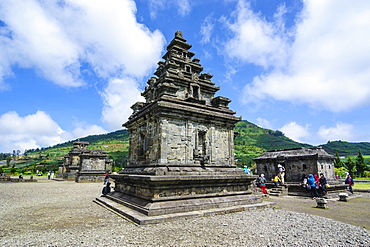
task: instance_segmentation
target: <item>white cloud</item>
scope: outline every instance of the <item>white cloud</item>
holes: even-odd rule
[[[300,142],[304,142],[303,140],[311,135],[311,134],[309,131],[309,126],[308,124],[305,126],[300,125],[293,121],[286,124],[280,129],[286,136],[295,141]]]
[[[0,149],[4,152],[10,152],[13,150],[21,150],[22,152],[26,149],[37,148],[54,145],[68,140],[71,136],[70,134],[62,130],[58,125],[49,115],[42,111],[38,111],[34,114],[25,116],[24,117],[20,116],[15,112],[10,111],[0,116]]]
[[[108,87],[101,94],[104,104],[102,115],[102,121],[107,124],[110,130],[114,130],[121,129],[123,123],[127,121],[128,117],[132,114],[131,106],[138,101],[145,102],[145,100],[140,94],[136,81],[132,78],[127,77],[123,79],[115,79],[110,81]]]
[[[191,10],[190,4],[188,0],[177,0],[178,8],[179,8],[178,11],[181,16],[184,16],[188,15]]]
[[[266,67],[270,66],[275,68],[272,72],[268,72],[254,78],[253,82],[244,87],[244,103],[251,103],[250,99],[259,100],[269,98],[306,104],[316,109],[324,109],[337,112],[350,110],[370,103],[370,85],[369,81],[370,75],[370,31],[370,1],[327,1],[309,0],[304,2],[304,6],[294,28],[288,31],[282,31],[281,24],[281,14],[276,14],[276,21],[272,23],[268,22],[259,15],[251,11],[249,6],[242,1],[237,13],[237,22],[230,25],[230,29],[235,33],[235,37],[228,42],[231,56],[243,61]],[[289,43],[284,37],[286,33],[293,34],[293,42]],[[278,59],[276,55],[286,61],[285,65]]]
[[[109,132],[99,126],[86,124],[82,122],[74,122],[75,128],[71,133],[65,131],[54,121],[50,115],[42,111],[38,111],[34,114],[31,114],[23,117],[18,115],[15,111],[10,111],[0,116],[0,148],[1,152],[12,152],[12,150],[19,150],[22,152],[26,149],[32,149],[51,146],[71,140],[91,135],[103,134]]]
[[[210,42],[211,35],[214,28],[213,20],[212,19],[212,15],[206,17],[202,24],[200,32],[201,36],[202,34],[201,44],[205,44]]]
[[[100,81],[107,81],[108,86],[101,95],[104,102],[102,117],[103,122],[111,129],[121,128],[121,125],[131,113],[129,107],[140,95],[136,85],[130,80],[140,80],[153,70],[161,56],[165,41],[163,34],[157,30],[153,31],[136,21],[136,3],[132,0],[67,0],[63,1],[55,0],[1,0],[0,5],[0,91],[9,88],[6,82],[7,76],[13,76],[13,69],[18,68],[34,69],[42,77],[54,83],[64,87],[77,87],[85,85],[84,75],[97,76]],[[34,131],[24,132],[22,128],[14,128],[12,134],[6,134],[1,143],[2,149],[23,148],[34,148],[51,145],[65,140],[65,136],[76,138],[91,134],[99,134],[106,131],[101,126],[85,124],[77,127],[72,134],[65,132],[57,134],[59,127],[48,115],[42,112],[24,118],[34,117],[36,126],[31,125],[26,128],[36,128],[38,135],[33,135]],[[47,116],[44,124],[53,123],[54,128],[39,128],[38,120],[43,114]],[[185,14],[191,6],[186,2],[178,1],[176,6],[180,6],[179,13]],[[18,119],[22,119],[14,111],[11,115]],[[7,118],[10,114],[4,114],[1,118]],[[127,77],[133,78],[127,81]]]
[[[152,19],[155,19],[159,11],[161,11],[167,8],[172,8],[170,7],[176,8],[177,12],[180,16],[185,16],[189,14],[191,10],[191,8],[189,0],[151,0],[147,1],[149,2],[150,15]]]
[[[94,125],[78,124],[81,126],[76,127],[73,131],[73,136],[75,136],[75,138],[86,137],[84,136],[94,135],[98,135],[107,133],[108,131],[97,125],[93,124]]]
[[[322,126],[319,128],[318,135],[323,141],[334,141],[338,140],[349,141],[353,141],[357,139],[355,135],[355,130],[353,125],[345,123],[337,123],[335,127],[330,127]]]
[[[228,55],[232,58],[236,58],[244,62],[257,64],[266,68],[271,66],[278,67],[285,65],[287,48],[286,38],[288,34],[285,31],[284,25],[281,24],[281,19],[284,12],[284,7],[279,8],[280,12],[275,15],[276,21],[271,23],[266,21],[261,15],[252,11],[249,3],[243,0],[239,0],[237,8],[235,12],[236,17],[234,22],[227,22],[226,24],[233,34],[235,36],[225,44],[225,48]]]
[[[257,121],[258,126],[262,127],[263,128],[271,129],[273,128],[271,123],[267,120],[262,118],[258,118],[256,119]]]
[[[47,79],[62,86],[78,87],[84,84],[80,70],[82,66],[89,67],[100,77],[118,77],[123,74],[140,77],[151,71],[160,57],[164,44],[164,36],[158,31],[152,32],[142,24],[138,23],[135,16],[136,10],[135,2],[131,0],[111,0],[107,1],[93,0],[67,0],[62,2],[55,0],[42,1],[28,0],[5,0],[0,2],[0,20],[6,25],[0,28],[0,47],[4,56],[0,61],[0,78],[10,74],[13,66],[34,69]]]

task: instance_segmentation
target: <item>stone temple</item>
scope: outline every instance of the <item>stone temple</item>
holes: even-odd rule
[[[250,186],[256,176],[246,174],[234,164],[234,124],[240,120],[228,106],[231,101],[227,98],[220,96],[215,97],[215,93],[220,89],[211,81],[212,75],[208,73],[202,73],[203,69],[198,58],[193,58],[195,54],[189,50],[192,46],[187,43],[181,32],[177,31],[174,38],[167,47],[167,51],[155,72],[155,77],[150,77],[143,94],[147,102],[137,102],[132,106],[133,112],[129,119],[123,126],[128,129],[130,136],[130,145],[128,166],[116,175],[111,175],[115,183],[114,191],[105,197],[97,198],[96,202],[112,208],[140,224],[156,223],[174,218],[239,211],[251,208],[265,207],[269,204],[263,204],[260,196],[252,195]]]
[[[285,182],[301,182],[304,175],[313,174],[318,174],[323,173],[327,179],[335,179],[334,166],[334,162],[335,156],[328,154],[325,150],[320,147],[307,148],[303,147],[299,148],[276,150],[270,150],[253,159],[256,162],[258,175],[259,174],[263,173],[268,180],[271,180],[278,172],[278,166],[279,164],[285,167]]]
[[[335,179],[334,164],[335,156],[328,154],[325,150],[320,147],[312,147],[310,148],[303,147],[298,148],[275,150],[270,150],[253,159],[256,162],[258,174],[264,174],[267,181],[271,181],[274,176],[278,174],[278,165],[282,165],[285,169],[285,185],[276,190],[271,182],[266,184],[268,193],[271,195],[285,194],[293,196],[308,196],[309,194],[303,189],[301,185],[304,175],[313,174],[318,174],[323,173],[330,185],[326,197],[336,197],[338,193],[346,192],[346,185]]]
[[[65,155],[63,164],[59,166],[58,171],[57,177],[67,180],[74,180],[77,182],[100,182],[104,181],[104,174],[111,171],[112,167],[112,160],[107,158],[108,154],[104,150],[98,149],[88,149],[89,142],[79,141],[73,142],[73,147],[67,155]]]

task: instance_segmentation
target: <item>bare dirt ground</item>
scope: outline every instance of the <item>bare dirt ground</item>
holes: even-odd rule
[[[279,209],[284,209],[284,210],[310,214],[328,218],[332,219],[353,225],[362,227],[370,231],[370,193],[355,193],[348,198],[350,198],[348,202],[343,202],[338,200],[338,198],[328,199],[327,209],[316,208],[316,202],[310,198],[297,197],[291,196],[275,197],[271,196],[264,201],[269,201],[277,203],[275,207]]]
[[[17,246],[311,246],[370,246],[369,234],[370,224],[370,194],[362,195],[356,193],[348,202],[339,202],[335,199],[328,201],[329,209],[318,209],[314,200],[308,198],[286,197],[270,197],[263,200],[276,202],[276,208],[284,210],[269,209],[252,211],[246,211],[230,214],[199,218],[179,220],[156,225],[138,226],[124,219],[94,203],[93,199],[100,196],[104,183],[76,183],[72,181],[60,181],[41,179],[34,183],[24,182],[0,183],[0,246],[12,247]],[[321,223],[327,227],[324,231],[321,227]]]

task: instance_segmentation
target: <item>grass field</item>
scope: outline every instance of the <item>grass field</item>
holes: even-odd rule
[[[370,190],[370,183],[355,183],[353,187],[355,189],[363,189]]]

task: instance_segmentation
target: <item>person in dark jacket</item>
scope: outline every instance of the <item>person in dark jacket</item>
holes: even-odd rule
[[[319,184],[320,189],[321,189],[325,196],[327,193],[327,187],[326,189],[327,182],[325,177],[323,173],[320,173]]]
[[[352,177],[350,177],[352,176],[348,174],[347,179],[346,177],[345,184],[349,185],[348,186],[347,188],[352,194],[354,193],[352,187],[353,184],[354,186],[354,182]]]
[[[110,194],[111,188],[110,187],[111,183],[109,182],[107,182],[105,187],[103,188],[102,193],[103,195],[101,196],[105,197],[109,192]]]

